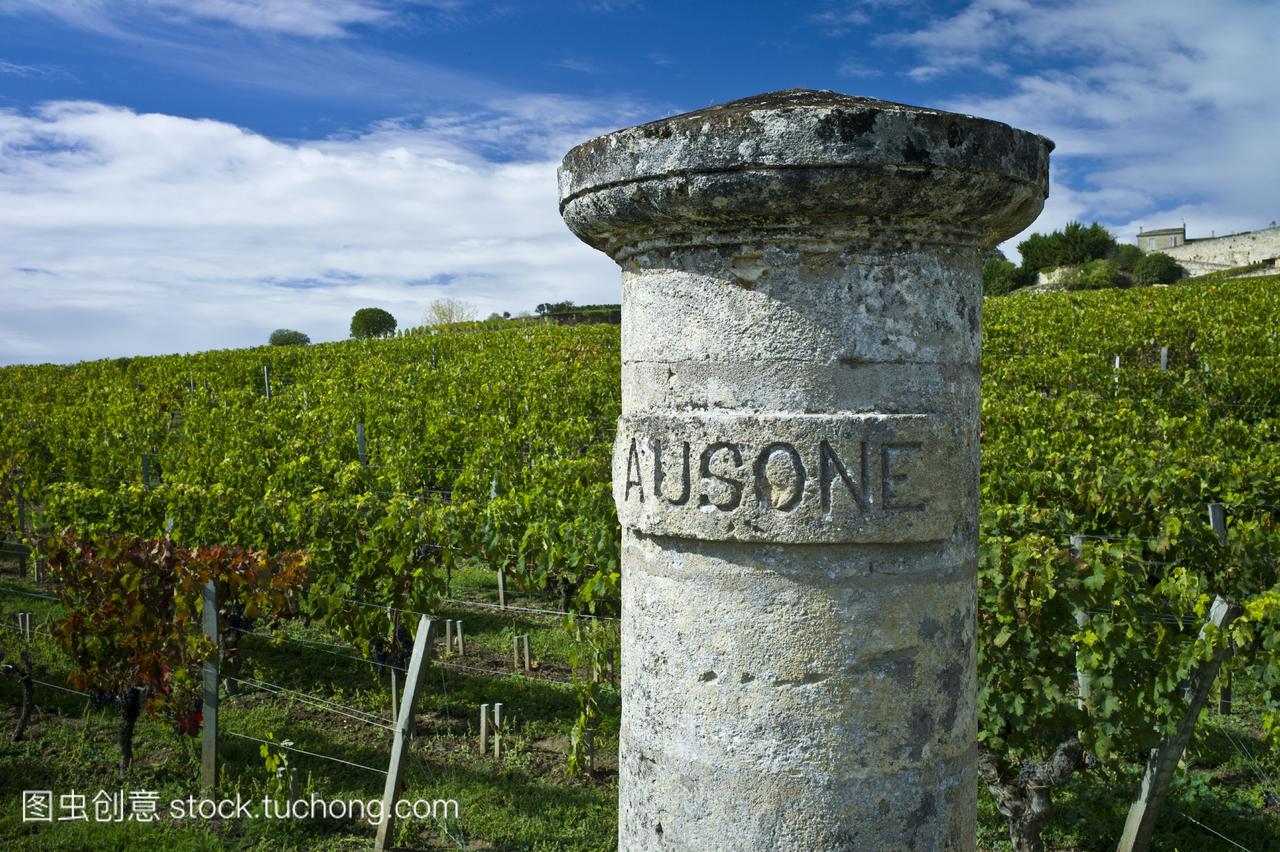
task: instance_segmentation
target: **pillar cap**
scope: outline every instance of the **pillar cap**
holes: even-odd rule
[[[681,230],[821,229],[825,226],[872,226],[934,235],[944,241],[990,246],[1019,232],[1036,218],[1048,193],[1049,139],[996,121],[828,91],[795,89],[758,95],[610,133],[574,147],[559,168],[560,211],[568,225],[585,242],[618,258],[630,246]]]

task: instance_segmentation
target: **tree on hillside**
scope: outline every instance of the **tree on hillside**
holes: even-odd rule
[[[358,339],[364,339],[387,336],[391,334],[396,330],[397,324],[395,317],[384,309],[370,307],[360,309],[355,312],[351,321],[350,330],[351,337]]]
[[[1141,285],[1164,284],[1172,283],[1185,275],[1185,270],[1170,255],[1160,252],[1154,252],[1143,256],[1135,264],[1133,268],[1134,280]]]
[[[1001,256],[989,258],[982,268],[982,290],[984,296],[1005,295],[1020,286],[1019,271],[1014,264]]]
[[[567,312],[573,310],[575,306],[571,300],[551,303],[543,303],[538,305],[535,310],[539,316],[546,316],[551,314]]]
[[[1116,253],[1116,243],[1106,228],[1096,222],[1086,227],[1078,222],[1071,222],[1062,230],[1047,234],[1033,234],[1017,246],[1022,259],[1022,268],[1032,275],[1042,270],[1065,266],[1085,264],[1090,261],[1109,258]]]
[[[434,326],[473,321],[477,318],[476,308],[468,302],[453,298],[438,298],[431,302],[424,316],[424,325]]]
[[[1136,264],[1144,255],[1143,250],[1136,245],[1128,244],[1117,244],[1112,260],[1117,270],[1128,273],[1132,273]]]
[[[281,328],[273,331],[269,338],[269,345],[275,346],[294,345],[307,345],[311,342],[309,336],[299,331]]]

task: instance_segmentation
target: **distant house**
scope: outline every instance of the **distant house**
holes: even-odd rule
[[[1137,235],[1137,246],[1145,251],[1159,251],[1167,253],[1180,263],[1190,274],[1195,275],[1252,265],[1264,265],[1271,268],[1280,267],[1280,227],[1273,221],[1268,227],[1254,231],[1187,239],[1184,226],[1141,232]]]
[[[1149,231],[1140,231],[1137,236],[1137,246],[1145,252],[1159,251],[1184,245],[1186,242],[1185,225],[1175,228],[1168,228]]]

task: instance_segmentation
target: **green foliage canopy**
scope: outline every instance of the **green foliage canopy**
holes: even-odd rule
[[[1092,290],[1109,288],[1119,286],[1122,282],[1117,270],[1111,261],[1103,259],[1096,259],[1080,265],[1065,268],[1058,281],[1066,290]]]
[[[1132,273],[1135,265],[1144,255],[1143,250],[1136,245],[1126,244],[1117,244],[1114,255],[1111,259],[1117,270],[1127,273]]]
[[[1018,268],[1011,262],[1001,257],[993,257],[982,266],[982,287],[984,296],[994,296],[1007,294],[1020,286],[1021,281]]]
[[[1110,234],[1103,226],[1096,222],[1086,227],[1078,222],[1071,222],[1062,230],[1046,234],[1033,234],[1018,245],[1023,268],[1032,273],[1061,266],[1080,265],[1096,259],[1106,259],[1116,252],[1116,243]]]
[[[536,306],[535,310],[538,315],[542,316],[569,311],[575,308],[574,302],[565,300],[567,301],[542,303]]]
[[[1145,255],[1134,264],[1133,272],[1136,283],[1143,285],[1164,284],[1174,283],[1185,274],[1185,270],[1170,255],[1160,252],[1155,252]]]
[[[269,337],[269,345],[275,346],[298,345],[307,345],[311,342],[309,336],[299,331],[284,328],[274,330]]]
[[[357,310],[351,320],[350,331],[351,337],[357,339],[365,339],[388,336],[394,332],[397,326],[397,322],[394,316],[384,309],[372,307]]]

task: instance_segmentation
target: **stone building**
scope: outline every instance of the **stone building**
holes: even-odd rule
[[[1185,225],[1177,228],[1169,228],[1150,231],[1140,231],[1137,237],[1137,246],[1145,252],[1160,251],[1186,244]]]
[[[1137,245],[1145,251],[1161,251],[1173,257],[1192,275],[1196,275],[1260,263],[1274,267],[1280,264],[1280,226],[1273,222],[1266,228],[1255,231],[1205,238],[1185,238],[1185,227],[1140,232],[1137,237]]]

